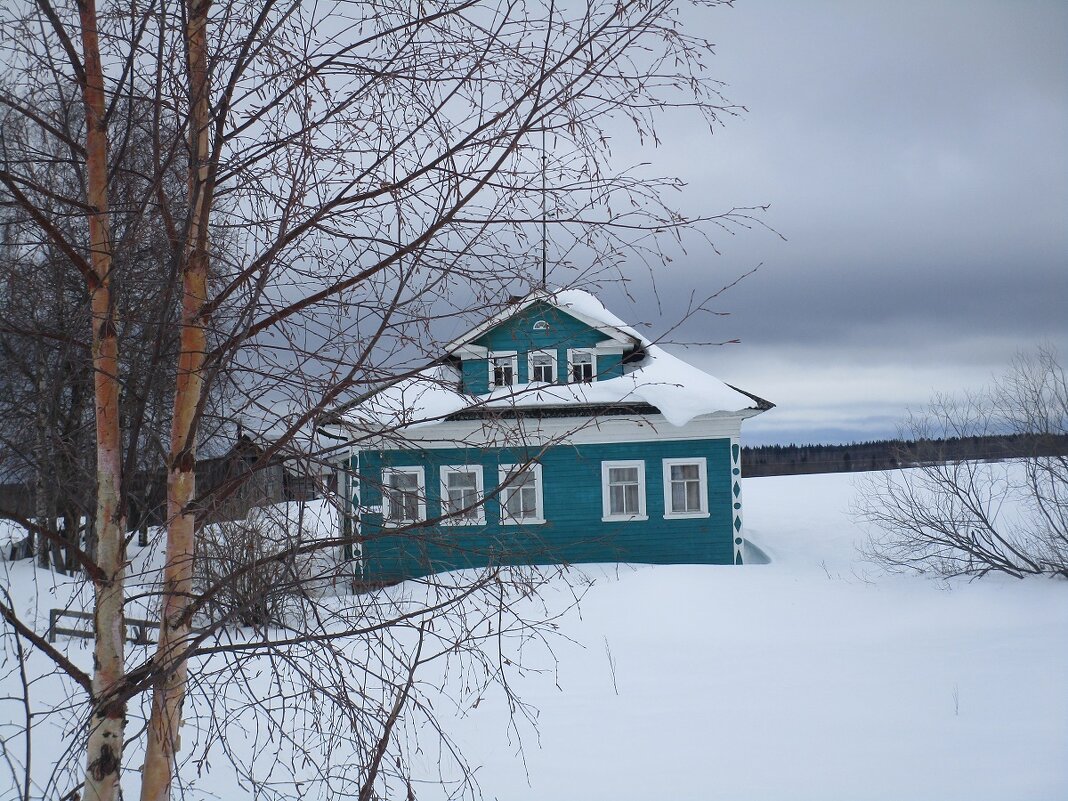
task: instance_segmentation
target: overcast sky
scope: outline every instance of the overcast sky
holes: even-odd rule
[[[718,45],[712,70],[725,82],[728,99],[749,109],[713,135],[674,116],[661,129],[664,145],[643,155],[660,173],[678,173],[690,183],[682,204],[690,211],[723,210],[734,205],[771,204],[766,218],[787,240],[757,231],[717,238],[720,257],[697,246],[658,278],[664,316],[646,299],[616,312],[660,325],[674,314],[693,286],[710,290],[761,262],[762,268],[724,298],[720,308],[732,315],[690,326],[678,336],[692,340],[742,339],[742,345],[688,352],[687,358],[722,378],[777,403],[778,408],[746,424],[748,442],[846,441],[891,435],[907,407],[919,407],[934,392],[978,387],[1003,368],[1015,352],[1047,340],[1068,356],[1068,2],[814,2],[741,0],[734,6],[686,16]]]

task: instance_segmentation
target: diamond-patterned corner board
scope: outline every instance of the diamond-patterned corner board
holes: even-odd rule
[[[732,443],[731,448],[732,467],[731,472],[733,477],[732,484],[732,492],[735,499],[733,503],[733,524],[736,534],[740,535],[742,524],[740,512],[741,505],[740,500],[741,489],[740,482],[740,445]],[[742,538],[738,535],[734,540],[734,565],[743,565],[742,548]]]

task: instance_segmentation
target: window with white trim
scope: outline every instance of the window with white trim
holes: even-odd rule
[[[596,355],[593,350],[577,349],[568,350],[569,368],[568,374],[570,383],[591,383],[596,377]]]
[[[557,365],[556,351],[548,350],[541,351],[532,351],[529,355],[528,374],[530,383],[556,383]]]
[[[708,517],[706,458],[663,459],[665,518],[683,518]]]
[[[504,353],[498,352],[489,354],[489,382],[491,387],[498,386],[513,386],[517,380],[518,357],[516,353]]]
[[[447,525],[481,525],[485,523],[483,499],[483,470],[481,465],[458,465],[440,467],[441,488],[442,522]]]
[[[641,459],[633,461],[620,461],[602,462],[602,480],[603,520],[608,521],[648,520],[646,511],[645,464]]]
[[[541,464],[536,463],[528,465],[501,465],[499,470],[500,490],[498,497],[501,511],[501,523],[505,525],[532,524],[544,523],[542,480]]]
[[[424,468],[420,466],[410,467],[385,468],[382,472],[383,512],[383,522],[389,526],[401,526],[426,519]]]

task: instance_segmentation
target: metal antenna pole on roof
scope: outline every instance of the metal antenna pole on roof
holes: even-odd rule
[[[542,237],[541,260],[541,289],[547,289],[547,240],[546,181],[547,163],[546,140],[546,129],[543,123],[541,130],[542,137],[541,146],[542,151],[541,158],[542,163],[541,176],[541,233]]]
[[[397,148],[394,147],[392,157],[392,192],[394,196],[396,211],[397,247],[399,250],[402,246],[402,214],[401,195],[397,188]],[[398,258],[398,267],[402,266],[403,260]]]

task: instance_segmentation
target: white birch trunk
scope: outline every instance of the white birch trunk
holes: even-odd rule
[[[188,641],[191,622],[186,615],[192,592],[195,516],[188,506],[195,496],[197,410],[204,391],[203,370],[207,340],[202,311],[207,301],[208,243],[207,231],[212,195],[208,168],[209,150],[209,90],[206,47],[206,26],[210,0],[191,0],[187,3],[185,31],[189,64],[191,161],[189,174],[191,221],[182,274],[183,284],[179,358],[168,471],[168,523],[163,606],[159,642],[155,659],[161,675],[154,690],[141,792],[141,801],[167,801],[171,798],[182,708],[186,693],[188,668],[186,659],[181,654]]]
[[[92,273],[88,286],[91,300],[97,459],[96,562],[101,572],[95,577],[93,705],[89,728],[85,782],[82,796],[85,801],[116,801],[120,796],[120,777],[126,709],[125,701],[113,700],[113,693],[124,679],[124,600],[125,528],[121,508],[121,440],[119,410],[118,345],[114,300],[111,291],[111,248],[108,205],[107,140],[103,75],[99,50],[95,0],[81,0],[79,6],[85,80],[83,91],[86,111],[87,193]]]

